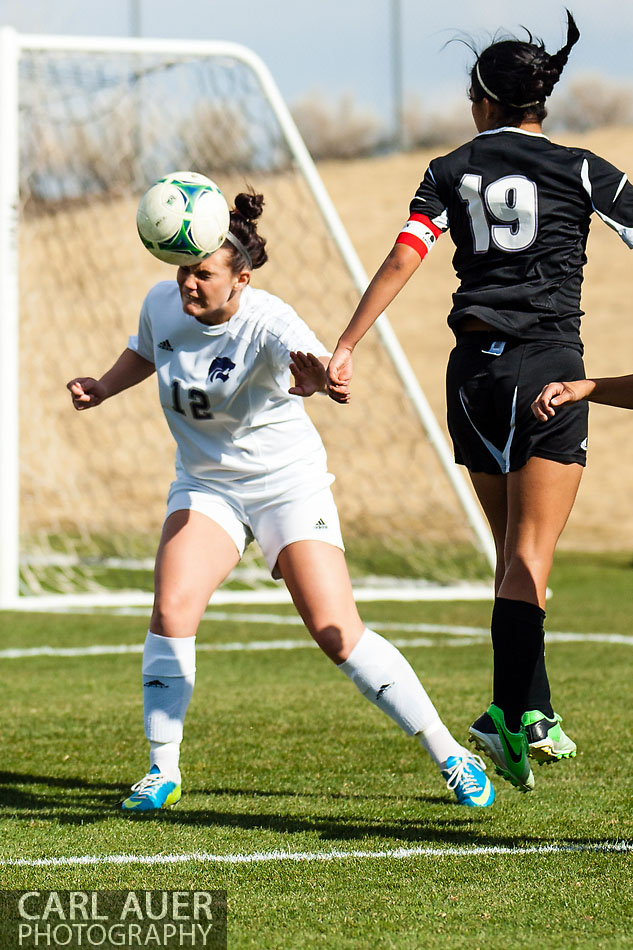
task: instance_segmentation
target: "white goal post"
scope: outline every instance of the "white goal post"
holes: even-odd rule
[[[137,589],[126,572],[138,564],[147,575],[170,474],[173,451],[149,382],[92,413],[73,415],[62,383],[76,374],[99,375],[135,330],[137,309],[152,281],[171,278],[174,270],[151,259],[135,235],[134,215],[137,199],[150,181],[175,167],[196,169],[218,181],[229,199],[250,183],[267,198],[261,229],[268,238],[270,260],[257,283],[289,301],[327,344],[331,346],[368,279],[270,72],[253,51],[233,43],[25,35],[4,27],[0,31],[0,336],[0,368],[3,387],[0,419],[0,608],[26,607],[30,604],[144,604],[152,600],[146,582]],[[353,572],[369,575],[405,574],[410,582],[392,584],[403,598],[425,596],[419,582],[430,564],[447,597],[447,581],[456,581],[459,596],[468,597],[464,577],[481,577],[494,563],[494,547],[488,527],[386,316],[376,324],[365,386],[359,379],[354,408],[307,406],[326,442]],[[222,599],[259,599],[247,578],[239,591],[224,591]],[[411,568],[384,568],[382,551],[390,550],[398,566],[406,550]],[[380,401],[372,390],[371,377],[382,379]],[[278,592],[266,584],[260,599],[274,599]],[[490,595],[489,576],[474,596]],[[107,571],[126,574],[120,582],[104,578]],[[472,574],[467,547],[479,564]]]

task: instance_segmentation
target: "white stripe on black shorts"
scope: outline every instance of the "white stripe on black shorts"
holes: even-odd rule
[[[573,345],[536,341],[522,341],[506,337],[497,331],[475,331],[461,334],[450,356],[447,371],[447,403],[448,425],[453,443],[456,462],[475,472],[502,474],[522,468],[530,457],[536,456],[564,463],[586,464],[588,421],[588,407],[586,401],[565,405],[546,423],[538,421],[531,411],[531,404],[547,382],[585,378],[581,349]]]

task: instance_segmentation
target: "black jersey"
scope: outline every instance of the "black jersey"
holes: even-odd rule
[[[546,136],[511,127],[485,132],[447,155],[433,160],[410,205],[410,218],[396,240],[414,247],[423,257],[440,233],[448,229],[456,246],[453,262],[460,285],[454,296],[448,324],[455,330],[460,318],[474,316],[507,334],[524,339],[579,343],[581,283],[590,218],[593,212],[618,232],[627,245],[633,248],[633,188],[624,173],[586,149],[554,145]]]

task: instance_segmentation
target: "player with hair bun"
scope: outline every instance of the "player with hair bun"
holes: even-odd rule
[[[194,687],[196,631],[210,597],[237,564],[248,542],[257,539],[274,578],[283,578],[302,619],[317,644],[371,703],[381,708],[407,735],[417,735],[460,804],[478,808],[493,804],[494,792],[481,759],[461,746],[446,728],[407,659],[389,642],[363,624],[354,601],[324,447],[299,398],[325,391],[328,352],[293,309],[277,297],[250,286],[251,271],[267,262],[265,242],[256,229],[264,197],[241,192],[230,215],[230,231],[223,246],[199,263],[178,268],[176,281],[163,281],[150,290],[141,309],[138,332],[116,362],[99,380],[82,376],[68,383],[75,409],[87,409],[157,373],[160,402],[177,445],[176,476],[169,490],[166,515],[156,560],[154,605],[142,661],[145,733],[150,745],[150,768],[121,806],[126,814],[145,813],[175,804],[181,797],[179,758],[185,716]],[[289,365],[295,384],[288,389]]]
[[[447,370],[448,423],[457,462],[466,466],[492,529],[497,557],[491,632],[494,655],[493,703],[470,727],[471,740],[491,757],[500,773],[523,791],[535,785],[529,757],[544,762],[574,757],[577,745],[560,729],[560,718],[553,710],[544,658],[544,606],[555,546],[572,508],[586,459],[587,404],[572,404],[546,426],[538,425],[529,406],[546,382],[583,377],[580,293],[590,219],[594,212],[615,230],[629,247],[633,247],[633,188],[623,173],[586,149],[555,145],[542,132],[547,102],[580,35],[572,14],[567,10],[567,38],[562,48],[552,55],[528,32],[527,42],[513,37],[496,40],[478,55],[471,71],[469,94],[478,135],[454,151],[432,161],[410,205],[410,216],[338,342],[328,370],[328,392],[337,402],[349,401],[353,348],[407,282],[443,231],[449,230],[456,248],[453,261],[459,282],[448,320],[457,340]]]

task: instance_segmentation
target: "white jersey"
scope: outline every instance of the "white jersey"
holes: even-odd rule
[[[321,356],[328,352],[297,313],[278,297],[247,285],[241,293],[239,309],[226,323],[209,327],[184,312],[177,282],[165,281],[153,286],[142,305],[137,336],[130,337],[129,348],[156,366],[160,402],[177,445],[176,468],[178,477],[188,476],[203,481],[227,481],[277,473],[300,461],[326,474],[325,450],[319,435],[306,413],[302,398],[288,394],[290,351],[299,350]]]

